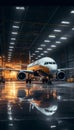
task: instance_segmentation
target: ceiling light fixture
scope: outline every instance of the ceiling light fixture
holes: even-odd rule
[[[74,13],[74,10],[73,10],[69,13]]]
[[[15,43],[14,42],[10,42],[10,45],[14,45]]]
[[[60,44],[61,42],[60,41],[56,41],[56,43]]]
[[[16,7],[17,10],[25,10],[25,8],[23,7]]]
[[[64,40],[68,39],[66,38],[68,37],[62,37],[59,39]]]
[[[57,46],[55,45],[51,45],[51,47],[55,48]]]
[[[41,44],[42,48],[43,47],[47,46],[45,44]]]
[[[70,24],[70,22],[68,21],[63,21],[60,23],[65,24]]]
[[[15,32],[11,32],[11,33],[16,35],[17,34],[19,33]]]
[[[49,48],[47,50],[49,51],[53,49]]]
[[[11,27],[18,29],[19,29],[19,26],[12,25],[14,26]]]
[[[49,35],[50,38],[55,38],[57,36],[53,35]]]
[[[11,40],[16,40],[16,38],[11,38]]]
[[[61,32],[61,30],[55,29],[54,32]]]
[[[43,48],[38,48],[38,50],[43,50]]]
[[[9,48],[14,48],[14,46],[9,46]]]
[[[44,53],[49,53],[46,51],[44,51]]]
[[[44,40],[44,42],[52,42],[49,40]]]
[[[35,51],[37,53],[40,51]]]

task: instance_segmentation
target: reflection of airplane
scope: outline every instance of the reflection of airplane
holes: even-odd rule
[[[21,89],[23,90],[18,90],[17,97],[19,102],[22,103],[24,100],[24,102],[28,102],[30,104],[29,108],[29,112],[33,110],[38,110],[42,115],[47,116],[51,116],[57,111],[58,107],[57,96],[57,92],[54,90],[50,90],[52,91],[48,90],[49,91],[42,90],[37,90],[31,91],[33,92],[28,95],[26,95],[26,90]]]
[[[0,70],[9,70],[14,71],[12,70],[17,71],[18,71],[18,73],[17,77],[20,81],[21,80],[27,79],[26,80],[26,82],[30,82],[31,84],[30,74],[33,74],[35,76],[42,76],[40,75],[44,76],[48,76],[48,77],[50,81],[50,78],[54,75],[52,74],[56,74],[58,78],[62,80],[63,79],[65,78],[65,74],[63,70],[69,69],[73,69],[72,68],[68,68],[60,69],[57,68],[57,64],[56,64],[55,60],[51,59],[53,58],[47,57],[43,57],[45,58],[42,58],[32,63],[31,63],[27,66],[27,70],[22,70],[14,69],[4,68],[0,68]],[[26,79],[26,73],[28,73],[28,78]]]
[[[57,94],[55,90],[51,91],[37,90],[32,92],[30,95],[26,96],[26,91],[24,90],[19,90],[17,96],[17,97],[19,100],[19,102],[23,102],[22,101],[30,103],[29,110],[29,112],[33,110],[34,109],[38,110],[42,115],[46,116],[50,116],[54,114],[57,110],[58,109]]]
[[[54,100],[52,101],[47,102],[50,104],[45,103],[48,105],[46,107],[40,106],[39,107],[39,103],[36,102],[38,101],[31,101],[30,104],[30,110],[35,108],[41,113],[46,116],[51,116],[52,115],[57,111],[58,107],[56,100],[52,99]]]

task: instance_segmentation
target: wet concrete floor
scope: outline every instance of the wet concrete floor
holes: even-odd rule
[[[27,84],[23,81],[7,81],[9,82],[5,82],[5,84],[0,84],[0,130],[38,130],[36,129],[41,130],[73,130],[74,128],[74,83],[69,83],[62,81],[57,82],[56,80],[52,85],[44,84],[43,84],[37,81],[32,82],[32,84]]]

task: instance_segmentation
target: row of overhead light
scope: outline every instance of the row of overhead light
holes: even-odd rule
[[[11,61],[12,53],[15,45],[16,37],[18,33],[18,30],[20,27],[19,27],[19,24],[20,22],[16,21],[14,22],[14,25],[12,26],[12,30],[15,30],[11,32],[11,39],[10,39],[9,48],[8,48],[8,62],[10,62]],[[26,9],[24,7],[16,7],[16,10],[22,11]],[[15,31],[16,30],[16,31]]]
[[[36,55],[38,54],[36,53],[38,53],[42,50],[44,50],[40,55],[39,53],[39,56],[35,58],[36,60],[40,58],[46,54],[50,51],[54,50],[52,49],[54,48],[58,47],[56,46],[62,43],[62,40],[67,40],[69,38],[67,37],[64,36],[60,37],[60,40],[55,41],[55,44],[50,45],[50,47],[45,50],[44,49],[45,46],[46,48],[46,43],[51,43],[51,40],[44,40],[44,43],[39,46],[41,47],[37,48],[37,50],[30,56],[33,57]],[[69,25],[71,23],[68,21],[61,21],[61,24],[64,25]],[[56,37],[57,36],[52,34],[48,36],[50,39],[55,39]],[[54,29],[54,32],[57,33],[61,33],[63,31],[59,29]],[[69,13],[74,14],[74,10],[73,10]],[[74,30],[74,27],[71,29]],[[32,61],[33,61],[33,60],[32,59]]]

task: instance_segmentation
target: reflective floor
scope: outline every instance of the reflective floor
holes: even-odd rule
[[[24,129],[31,130],[42,130],[73,130],[74,128],[74,83],[69,83],[61,81],[57,82],[58,81],[53,82],[52,85],[44,84],[39,83],[41,82],[35,81],[31,83],[33,84],[27,84],[23,81],[24,82],[18,81],[9,81],[11,82],[7,82],[4,84],[0,84],[0,129],[3,130],[26,130]]]

